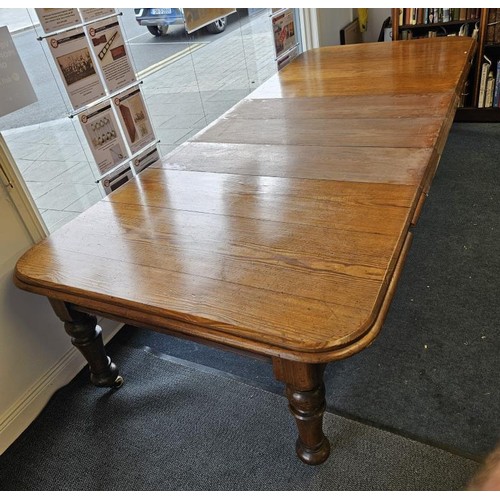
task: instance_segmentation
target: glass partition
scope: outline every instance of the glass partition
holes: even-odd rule
[[[116,16],[125,41],[124,48],[114,47],[109,33],[103,48],[108,46],[113,58],[118,58],[128,51],[152,127],[160,156],[165,155],[217,118],[277,71],[270,9],[237,9],[226,17],[188,34],[181,9],[117,9]],[[0,9],[0,26],[7,25],[38,99],[36,103],[0,118],[0,130],[49,230],[54,231],[105,196],[102,167],[97,164],[92,145],[82,129],[82,109],[76,109],[68,95],[69,84],[64,82],[36,13],[31,9]],[[79,53],[79,59],[58,60],[60,67],[64,63],[72,71],[81,71],[82,59]],[[114,99],[115,93],[108,91],[103,101]],[[119,127],[126,139],[127,133],[122,121]],[[89,29],[82,19],[81,28]]]

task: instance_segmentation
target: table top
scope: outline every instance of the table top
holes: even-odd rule
[[[419,201],[436,166],[449,129],[474,48],[472,39],[456,37],[321,48],[304,53],[228,112],[163,159],[161,166],[149,168],[30,250],[18,262],[14,279],[19,287],[123,321],[176,332],[246,350],[303,361],[322,362],[340,358],[370,342],[380,329],[408,246],[408,232]]]

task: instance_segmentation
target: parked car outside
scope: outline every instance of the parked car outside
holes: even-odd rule
[[[158,37],[166,34],[170,25],[185,25],[185,20],[182,8],[134,8],[135,17],[138,24],[147,28],[151,34]],[[227,24],[227,17],[223,17],[205,26],[207,32],[216,34],[224,31]]]

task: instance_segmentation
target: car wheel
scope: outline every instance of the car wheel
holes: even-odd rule
[[[154,36],[157,37],[159,37],[166,33],[168,27],[166,26],[162,27],[156,26],[147,26],[148,31]]]
[[[228,18],[224,17],[208,25],[207,26],[206,28],[209,33],[213,33],[215,34],[223,32],[225,30],[227,23],[227,19]]]

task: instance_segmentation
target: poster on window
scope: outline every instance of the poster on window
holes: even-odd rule
[[[297,44],[293,12],[291,8],[286,10],[272,18],[273,29],[276,57],[278,59],[287,51],[289,50]]]
[[[140,89],[137,85],[116,96],[113,100],[130,149],[133,154],[137,152],[146,146],[154,140],[154,134]]]
[[[115,171],[104,177],[101,181],[104,190],[107,195],[114,191],[134,177],[131,169],[129,165],[126,165],[122,167],[115,170]]]
[[[106,95],[104,87],[94,65],[88,41],[82,28],[78,28],[59,35],[52,36],[47,39],[48,45],[64,84],[71,103],[74,109],[80,108]]]
[[[49,33],[71,27],[83,23],[77,8],[36,8],[35,11],[42,27],[45,33]]]
[[[156,146],[154,147],[137,156],[137,157],[132,160],[132,164],[136,173],[137,174],[149,167],[155,164],[160,165],[160,156],[158,150]]]
[[[126,160],[128,156],[123,138],[109,101],[95,106],[80,115],[80,122],[101,176],[106,173]]]
[[[93,24],[88,26],[88,31],[91,44],[96,58],[103,74],[109,92],[113,92],[137,80],[128,53],[119,23],[116,18],[111,18]]]
[[[288,64],[299,55],[299,50],[298,46],[295,46],[295,47],[284,54],[281,58],[277,60],[277,65],[278,71],[280,70]]]
[[[80,12],[84,22],[88,22],[96,20],[116,13],[116,8],[79,8]]]

